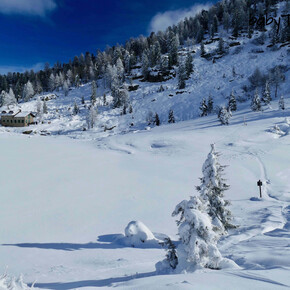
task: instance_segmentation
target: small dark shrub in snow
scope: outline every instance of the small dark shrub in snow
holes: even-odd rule
[[[170,110],[169,113],[168,119],[168,123],[175,123],[175,119],[174,115],[173,110]]]

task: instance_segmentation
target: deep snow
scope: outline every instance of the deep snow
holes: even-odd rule
[[[137,132],[89,141],[74,140],[63,137],[24,136],[4,129],[0,135],[1,157],[1,169],[0,181],[1,187],[0,268],[8,267],[8,273],[17,276],[22,272],[25,282],[31,283],[37,280],[35,287],[54,289],[72,289],[80,287],[102,287],[114,286],[131,289],[165,288],[174,289],[224,289],[233,288],[278,289],[290,286],[289,277],[290,262],[289,243],[290,160],[289,149],[289,135],[280,136],[268,130],[276,124],[286,127],[285,117],[289,114],[289,109],[283,112],[275,109],[256,114],[246,109],[233,115],[231,126],[220,126],[215,116],[211,116]],[[230,232],[229,236],[220,241],[219,247],[223,256],[233,259],[242,269],[217,271],[203,270],[190,274],[155,276],[154,264],[164,258],[165,251],[157,245],[132,248],[117,241],[124,233],[124,229],[130,220],[141,220],[160,240],[166,234],[177,241],[177,228],[171,214],[176,204],[190,195],[196,194],[194,187],[199,184],[201,168],[213,142],[221,154],[221,163],[230,165],[226,170],[226,176],[231,187],[225,196],[232,201],[231,209],[239,228]],[[257,179],[263,180],[263,198],[259,199]],[[247,125],[243,124],[246,115]]]

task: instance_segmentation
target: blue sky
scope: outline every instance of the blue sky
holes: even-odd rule
[[[149,31],[162,29],[184,17],[193,14],[205,6],[193,0],[143,0],[139,1],[123,0],[0,0],[0,25],[1,29],[0,38],[0,74],[9,71],[23,71],[30,68],[41,69],[47,60],[51,65],[57,61],[66,62],[82,52],[89,51],[95,53],[97,49],[104,49],[107,45],[113,45],[124,42],[131,37],[135,37],[141,34],[148,35]]]

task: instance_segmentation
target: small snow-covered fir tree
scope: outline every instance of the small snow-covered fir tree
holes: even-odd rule
[[[178,263],[178,258],[175,244],[172,241],[169,237],[167,238],[165,238],[163,243],[161,243],[162,246],[167,248],[166,249],[167,253],[166,254],[166,259],[159,264],[163,266],[161,267],[164,269],[168,269],[170,268],[174,270],[177,267]]]
[[[231,113],[230,108],[227,109],[226,107],[222,106],[219,110],[218,114],[218,118],[220,121],[222,125],[229,125],[229,120],[231,117]]]
[[[233,91],[232,91],[230,96],[229,98],[228,107],[229,107],[231,111],[236,111],[237,109],[236,98]]]
[[[211,95],[209,95],[207,103],[207,110],[209,114],[212,113],[213,109],[213,99]]]
[[[36,108],[37,116],[39,119],[40,120],[42,119],[43,109],[43,105],[41,100],[38,96],[36,104]]]
[[[63,89],[65,96],[67,96],[69,92],[69,88],[68,83],[69,82],[65,81],[64,80]]]
[[[81,98],[81,104],[85,104],[85,100],[83,95]]]
[[[130,103],[129,110],[129,114],[132,114],[133,112],[133,108],[131,104]]]
[[[169,112],[168,121],[168,123],[175,123],[175,119],[174,114],[172,108]]]
[[[218,158],[219,159],[220,154],[216,152],[214,144],[212,144],[210,153],[208,154],[207,158],[202,167],[203,177],[199,179],[201,180],[201,184],[198,186],[196,188],[200,195],[203,202],[207,208],[207,212],[212,219],[216,230],[221,234],[225,234],[228,229],[236,227],[231,223],[232,219],[232,215],[230,211],[227,207],[230,203],[229,201],[223,199],[224,193],[229,187],[224,178],[222,177],[225,166],[220,165]]]
[[[160,126],[160,120],[158,114],[156,113],[154,118],[154,122],[156,126]]]
[[[208,106],[205,98],[203,98],[201,104],[200,103],[200,108],[199,108],[201,112],[200,114],[201,118],[203,116],[207,116],[208,112]]]
[[[97,89],[96,82],[94,81],[92,81],[92,85],[91,90],[92,90],[91,95],[91,101],[93,106],[95,105],[96,101],[97,93]]]
[[[193,59],[191,53],[189,52],[186,57],[185,64],[186,74],[188,78],[193,71]]]
[[[92,106],[91,106],[88,112],[87,121],[88,129],[91,129],[95,127],[97,119],[97,114],[98,112],[96,107]]]
[[[204,43],[202,42],[201,41],[200,48],[200,54],[202,57],[206,54],[205,49]]]
[[[251,105],[251,109],[254,111],[261,111],[262,107],[261,106],[261,102],[258,92],[257,88],[255,92],[255,93],[252,99]]]
[[[35,93],[32,85],[30,81],[28,81],[24,87],[23,93],[23,97],[25,101],[27,101],[34,96],[34,92]]]
[[[269,82],[267,81],[265,85],[265,87],[263,93],[262,100],[265,105],[271,104],[270,103],[272,99],[271,100],[271,95],[270,91]]]
[[[73,110],[73,115],[77,115],[79,112],[80,111],[78,106],[75,100]]]
[[[171,216],[179,216],[179,220],[177,220],[178,232],[181,242],[181,244],[178,248],[178,263],[177,267],[181,270],[192,271],[201,267],[215,269],[219,269],[222,257],[216,245],[219,238],[218,234],[213,229],[213,228],[210,216],[207,214],[205,206],[199,197],[194,196],[188,201],[184,200],[177,205]]]
[[[47,101],[43,101],[43,114],[47,114],[48,112],[48,110],[46,102]]]
[[[178,89],[184,89],[186,85],[185,81],[186,77],[186,69],[184,64],[181,60],[179,63],[178,72]]]
[[[282,94],[279,100],[279,109],[281,110],[285,110],[285,103],[283,95]]]

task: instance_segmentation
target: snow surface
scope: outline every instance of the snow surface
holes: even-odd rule
[[[289,287],[290,254],[289,250],[290,190],[289,177],[290,173],[289,134],[279,138],[268,130],[276,124],[285,124],[285,117],[289,115],[289,109],[284,112],[275,109],[256,114],[246,109],[233,114],[231,126],[220,126],[215,116],[211,116],[136,132],[88,141],[74,140],[64,137],[44,137],[37,135],[27,136],[1,129],[0,139],[1,187],[0,268],[8,267],[9,274],[17,276],[22,273],[26,283],[36,282],[35,287],[50,289],[67,289],[114,286],[131,289],[165,288],[172,289],[230,289],[280,289]],[[218,245],[223,256],[232,259],[240,266],[241,270],[199,270],[193,274],[168,275],[156,275],[154,264],[164,258],[165,252],[160,246],[133,248],[118,241],[123,235],[122,230],[129,220],[142,220],[159,240],[168,235],[174,240],[178,240],[176,223],[170,215],[177,203],[195,193],[194,185],[198,185],[202,165],[209,151],[211,143],[215,143],[217,151],[221,152],[220,163],[229,165],[225,173],[231,187],[225,196],[232,201],[231,209],[239,228],[230,232]],[[256,183],[259,178],[263,183],[261,200]],[[243,124],[246,115],[247,125]]]

